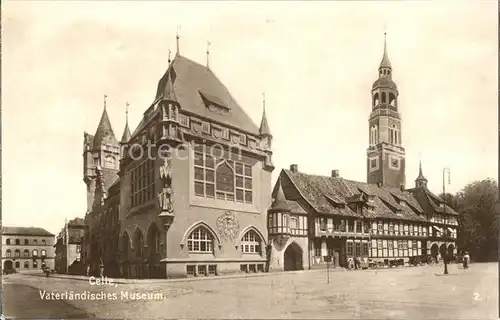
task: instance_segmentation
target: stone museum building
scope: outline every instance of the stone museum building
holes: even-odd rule
[[[5,271],[13,269],[20,273],[27,273],[40,272],[43,264],[53,270],[55,266],[55,254],[54,249],[55,235],[42,228],[32,227],[12,227],[4,226],[2,229],[2,269]]]
[[[160,80],[152,103],[145,111],[139,124],[132,133],[127,122],[120,142],[115,136],[105,107],[95,135],[84,133],[84,178],[87,188],[87,209],[83,251],[84,264],[91,266],[91,272],[95,274],[104,266],[104,275],[134,278],[168,278],[225,274],[242,271],[257,272],[265,270],[267,258],[267,211],[271,203],[271,174],[273,170],[271,146],[272,138],[264,110],[260,127],[255,124],[208,65],[202,65],[181,55],[177,36],[177,51]]]
[[[337,266],[346,266],[348,261],[359,257],[364,265],[375,264],[393,265],[441,256],[446,253],[456,253],[456,241],[458,222],[458,214],[427,188],[427,180],[423,174],[421,166],[413,188],[405,189],[405,151],[402,137],[400,109],[398,103],[399,91],[393,79],[392,68],[384,43],[384,54],[378,70],[378,77],[371,89],[372,103],[368,121],[369,145],[367,151],[367,182],[353,181],[343,178],[338,170],[333,170],[329,176],[312,175],[300,172],[297,165],[292,165],[289,170],[282,170],[273,191],[273,203],[268,211],[269,265],[270,270],[296,270],[323,267],[330,261]]]
[[[56,272],[61,273],[79,274],[83,272],[82,255],[82,248],[85,229],[85,220],[77,217],[66,223],[64,227],[57,236],[56,242],[54,246],[55,248],[55,268]]]

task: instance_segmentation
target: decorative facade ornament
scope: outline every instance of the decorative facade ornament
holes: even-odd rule
[[[235,214],[231,211],[227,211],[218,217],[216,222],[217,228],[222,237],[226,239],[232,240],[236,238],[239,227],[239,222]]]
[[[163,184],[163,188],[162,192],[158,194],[159,205],[161,210],[170,214],[173,214],[174,210],[173,205],[173,198],[172,179],[172,175],[170,159],[165,159],[163,164],[160,168],[160,178]]]

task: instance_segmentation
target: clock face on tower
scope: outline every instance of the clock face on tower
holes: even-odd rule
[[[399,167],[399,159],[395,158],[391,158],[391,166],[397,168]]]

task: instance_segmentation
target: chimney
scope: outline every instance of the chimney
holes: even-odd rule
[[[332,170],[331,173],[331,177],[337,178],[340,177],[339,172],[339,170],[335,169],[336,170]]]
[[[294,172],[292,173],[297,173],[298,171],[298,166],[297,164],[293,164],[291,165],[290,166],[290,171]]]

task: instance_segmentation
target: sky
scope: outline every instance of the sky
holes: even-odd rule
[[[210,67],[257,125],[261,123],[263,91],[266,95],[266,111],[273,136],[274,183],[281,169],[296,163],[301,172],[328,175],[336,168],[345,179],[366,181],[366,151],[369,139],[368,117],[371,110],[371,85],[377,78],[377,70],[382,57],[385,29],[389,56],[393,69],[393,78],[399,89],[399,106],[402,118],[402,138],[406,153],[406,187],[413,187],[420,159],[431,190],[441,193],[443,167],[451,168],[451,182],[445,190],[456,193],[471,181],[497,177],[497,104],[497,3],[493,1],[371,2],[346,1],[298,2],[180,2],[2,1],[2,157],[3,225],[38,226],[55,233],[63,227],[65,218],[84,217],[86,206],[86,189],[83,180],[83,131],[94,134],[103,109],[103,95],[107,93],[107,108],[117,139],[121,137],[125,121],[125,103],[130,102],[129,121],[132,132],[154,98],[158,81],[168,66],[168,50],[176,51],[175,35],[179,25],[181,55],[205,64],[207,40],[211,42]]]

